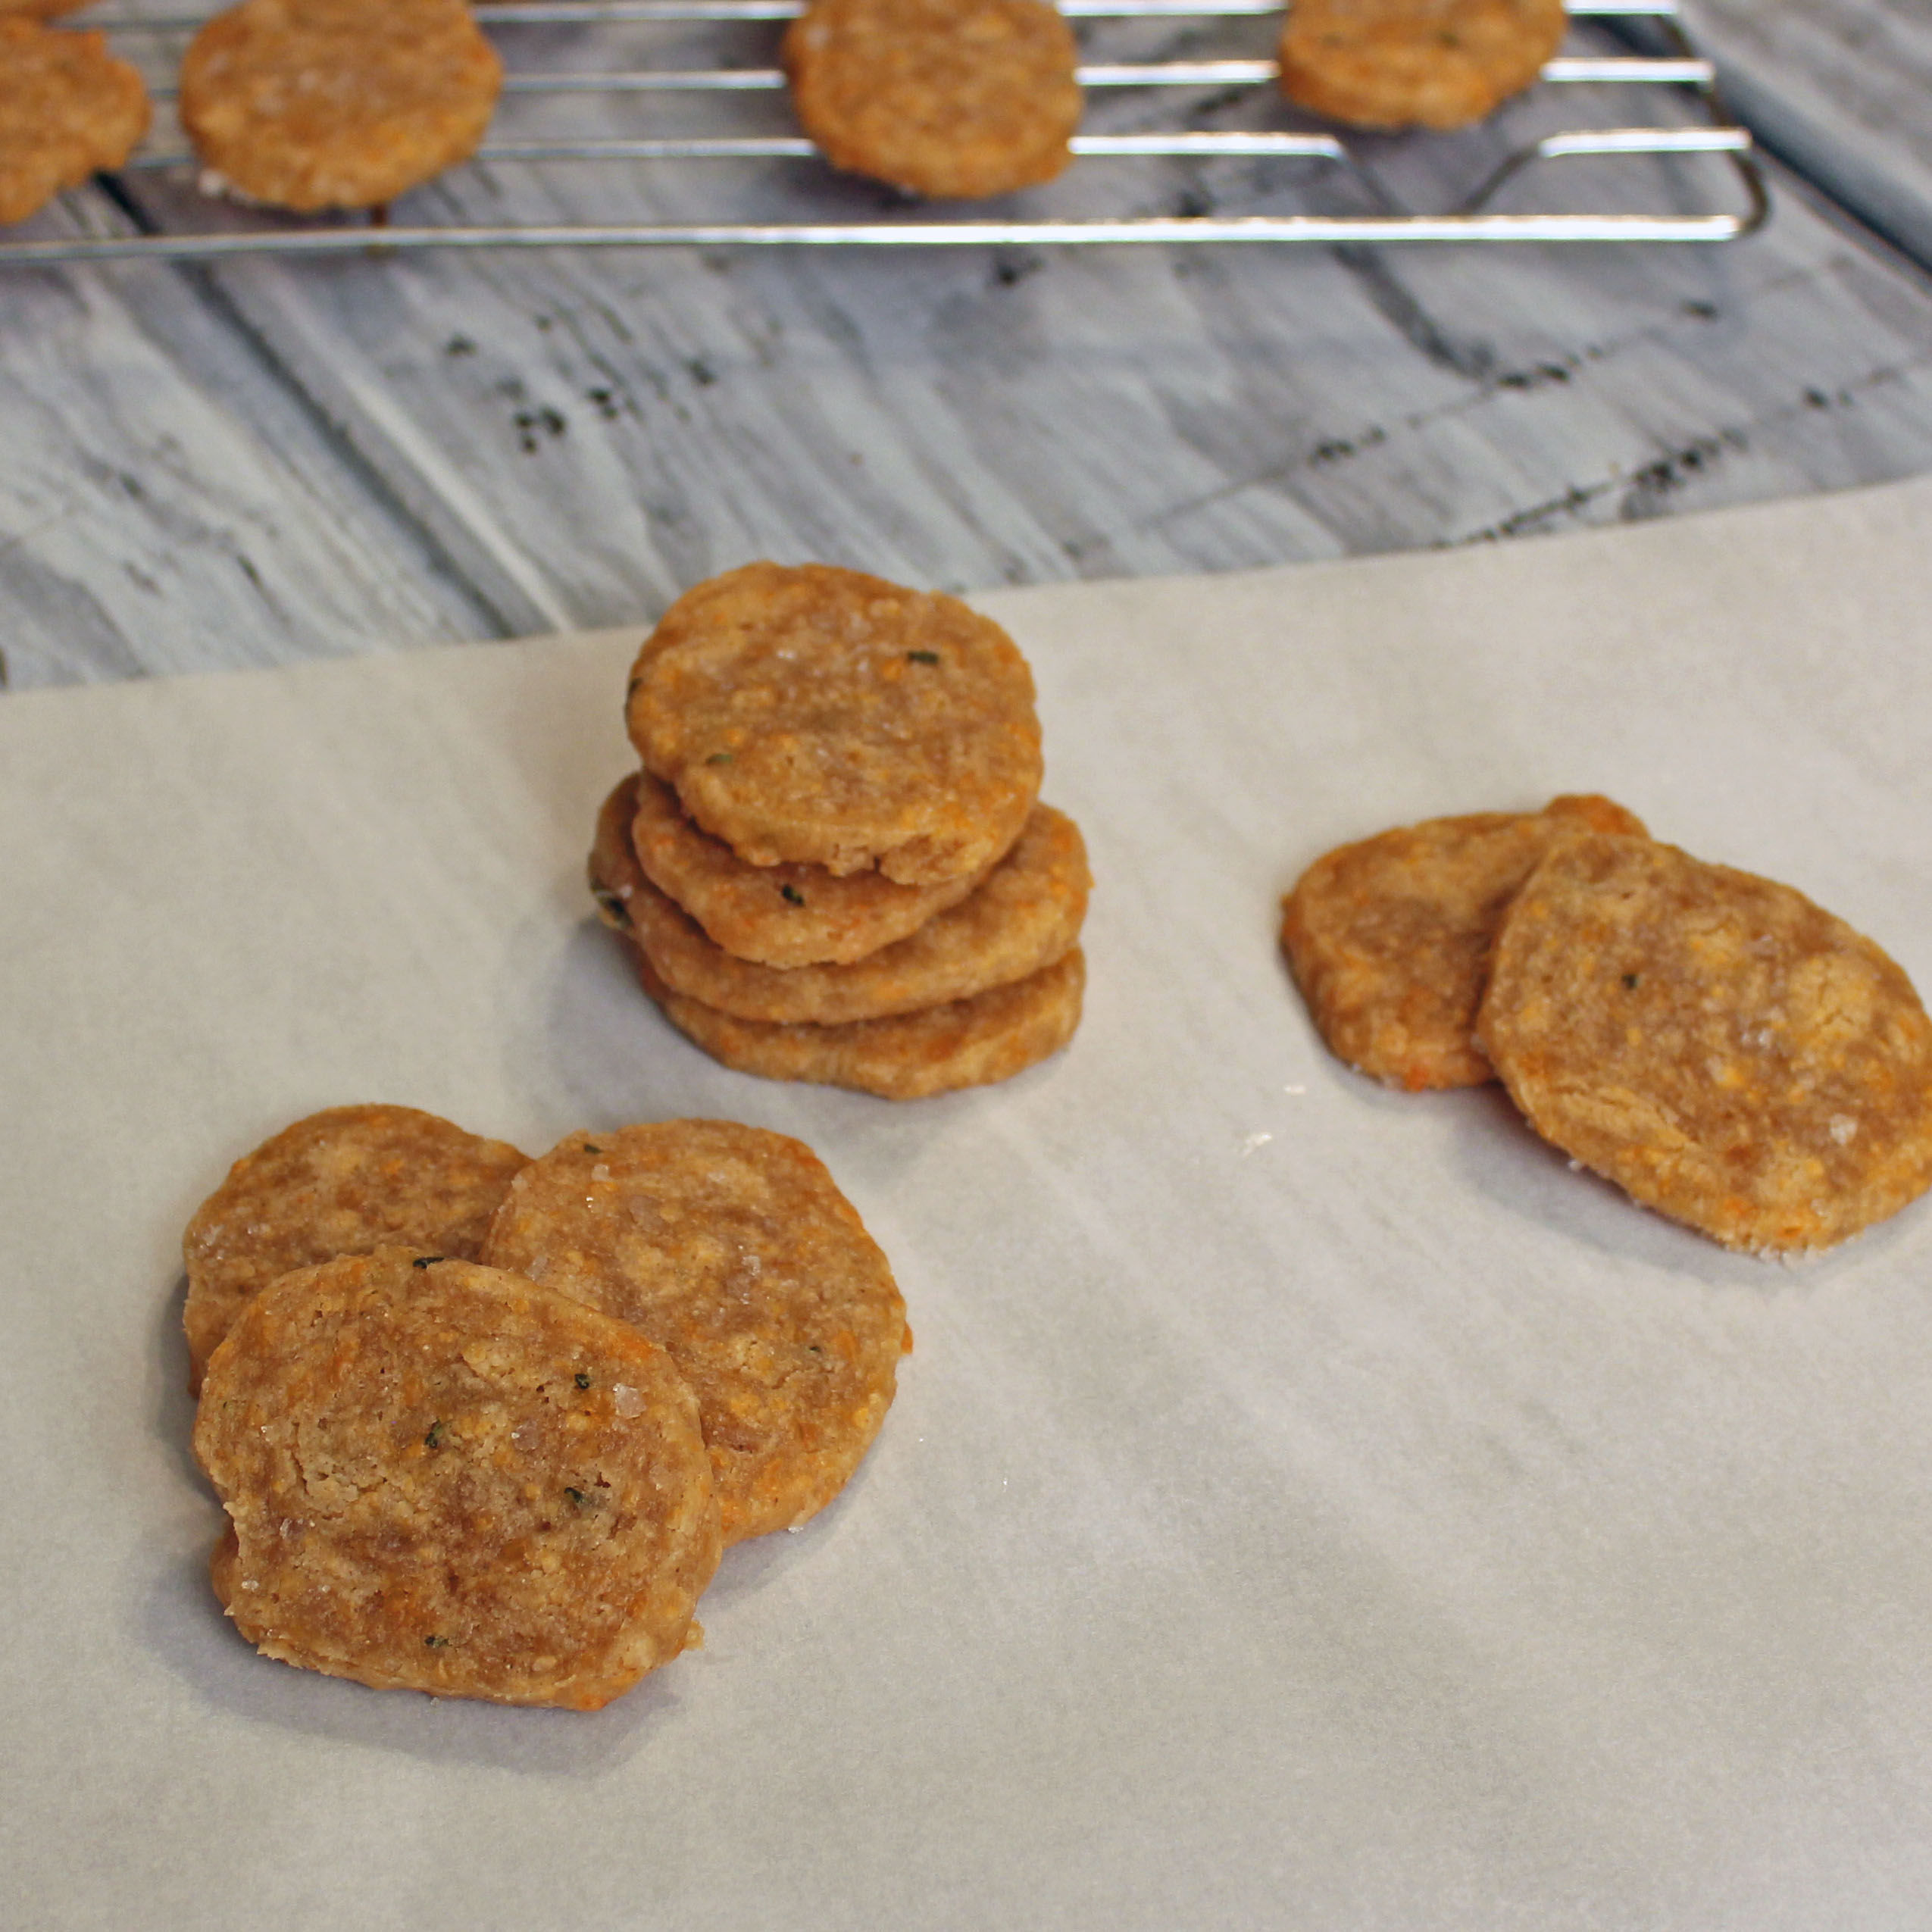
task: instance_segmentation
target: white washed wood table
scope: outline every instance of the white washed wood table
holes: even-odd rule
[[[1849,0],[1824,11],[1758,0],[1694,0],[1737,98],[1767,114],[1777,214],[1763,233],[1726,246],[1268,251],[1223,248],[758,253],[687,249],[33,269],[0,274],[0,650],[13,688],[249,664],[647,617],[692,580],[751,557],[822,558],[949,587],[1183,571],[1523,536],[1932,470],[1932,280],[1911,252],[1930,236],[1925,93],[1910,78],[1924,48],[1924,0]],[[564,165],[473,166],[399,204],[396,219],[608,219],[611,177]],[[177,228],[208,218],[186,181],[133,174],[68,195],[28,233]],[[1487,132],[1377,146],[1387,177],[1418,193],[1477,177],[1500,149]],[[1196,209],[1253,185],[1238,171],[1171,164],[1122,177],[1115,192],[1138,212]],[[599,47],[577,28],[516,29],[515,58],[581,66]],[[717,30],[652,28],[652,61],[698,64]],[[1143,26],[1137,49],[1198,50],[1198,27]],[[777,27],[733,27],[730,58],[768,61]],[[691,217],[686,177],[642,190],[667,220]],[[749,209],[797,192],[783,171],[742,179]],[[1203,126],[1267,110],[1202,97]],[[638,106],[603,105],[602,131],[636,127]],[[1664,198],[1684,192],[1681,171],[1649,163]],[[811,194],[864,197],[818,176]],[[1594,27],[1579,50],[1615,51]]]

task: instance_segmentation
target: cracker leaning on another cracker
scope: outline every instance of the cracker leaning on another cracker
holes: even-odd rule
[[[385,1246],[408,1245],[464,1259],[477,1259],[490,1220],[528,1157],[508,1143],[480,1138],[435,1115],[403,1106],[362,1105],[329,1109],[295,1123],[239,1160],[191,1219],[182,1243],[189,1284],[184,1317],[195,1386],[207,1361],[245,1305],[270,1282],[295,1269]]]
[[[1593,834],[1555,847],[1530,877],[1503,918],[1478,1023],[1478,1038],[1518,1105],[1539,1133],[1645,1204],[1732,1247],[1771,1255],[1825,1248],[1896,1212],[1932,1185],[1932,1024],[1905,973],[1880,948],[1792,889],[1643,839]]]
[[[666,1352],[630,1326],[513,1274],[392,1247],[286,1275],[249,1304],[208,1362],[193,1445],[231,1520],[210,1568],[217,1593],[242,1633],[272,1658],[369,1685],[510,1702],[596,1709],[684,1648],[697,1599],[717,1567],[719,1518],[696,1401]]]
[[[594,1709],[696,1640],[691,1611],[727,1543],[804,1523],[840,1494],[879,1432],[912,1339],[892,1268],[821,1162],[799,1141],[727,1121],[681,1120],[570,1136],[538,1161],[408,1108],[340,1108],[292,1124],[236,1165],[189,1228],[189,1322],[201,1389],[194,1446],[230,1519],[210,1565],[215,1591],[239,1628],[269,1656],[377,1687]]]
[[[904,1304],[885,1258],[817,1155],[797,1140],[730,1121],[678,1121],[571,1135],[518,1175],[489,1231],[484,1258],[630,1324],[667,1351],[696,1394],[727,1544],[803,1523],[839,1494],[869,1447],[893,1398],[896,1366],[908,1344]]]
[[[1318,859],[1284,902],[1283,943],[1318,1031],[1338,1057],[1389,1083],[1411,1089],[1471,1084],[1496,1076],[1539,1133],[1647,1205],[1733,1248],[1768,1255],[1799,1255],[1826,1248],[1896,1212],[1932,1186],[1932,1024],[1905,973],[1875,945],[1790,887],[1694,858],[1649,838],[1634,817],[1600,797],[1562,797],[1537,814],[1477,814],[1393,830]]]
[[[1612,801],[1593,796],[1560,796],[1537,814],[1482,814],[1427,821],[1330,851],[1310,866],[1283,902],[1283,944],[1323,1039],[1337,1056],[1371,1077],[1410,1091],[1481,1083],[1496,1077],[1473,1037],[1490,950],[1504,909],[1544,854],[1559,839],[1592,830],[1643,834],[1641,822]]]

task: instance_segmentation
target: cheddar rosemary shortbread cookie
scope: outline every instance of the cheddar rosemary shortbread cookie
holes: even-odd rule
[[[46,20],[71,11],[89,3],[89,0],[0,0],[0,21],[12,19],[30,20]]]
[[[181,65],[180,117],[203,164],[227,188],[251,201],[305,211],[383,204],[471,155],[480,141],[492,114],[501,81],[501,62],[462,0],[248,0],[211,20],[196,35]]]
[[[1012,845],[1030,811],[1041,777],[1040,736],[1031,676],[1020,652],[1001,628],[951,597],[914,592],[848,569],[756,563],[701,584],[674,604],[645,644],[634,665],[627,702],[627,726],[647,769],[675,787],[686,811],[755,866],[804,861],[846,875],[873,868],[901,884],[935,885],[979,873]]]
[[[1280,85],[1288,99],[1321,114],[1361,127],[1454,128],[1482,119],[1506,98],[1531,85],[1562,41],[1568,23],[1563,0],[1294,0],[1280,45]]]
[[[1892,1214],[1932,1184],[1932,1024],[1905,973],[1876,946],[1788,886],[1693,859],[1674,848],[1628,837],[1591,835],[1558,845],[1531,876],[1503,919],[1477,1027],[1482,1044],[1515,1101],[1540,1133],[1646,1204],[1734,1248],[1768,1253],[1823,1249]]]
[[[1082,109],[1074,37],[1055,7],[1038,0],[814,0],[786,34],[783,55],[799,122],[834,166],[931,197],[983,197],[1049,180],[1064,169]]]
[[[752,865],[685,815],[672,789],[645,773],[637,779],[628,845],[646,877],[692,918],[721,948],[739,958],[777,968],[846,962],[867,956],[904,937],[976,889],[989,867],[932,886],[901,885],[876,871],[835,875],[818,864]]]
[[[108,54],[104,34],[46,30],[27,19],[0,17],[0,225],[24,220],[62,189],[81,185],[95,171],[122,164],[147,130],[150,109],[146,90],[136,69]]]
[[[289,1663],[384,1688],[583,1709],[599,1708],[684,1647],[697,1598],[714,1573],[721,1547],[716,1504],[695,1399],[666,1352],[630,1326],[521,1277],[472,1264],[388,1248],[292,1274],[249,1303],[209,1362],[193,1444],[231,1519],[233,1540],[217,1549],[210,1572],[230,1617],[263,1652]]]
[[[240,1160],[190,1220],[183,1241],[189,1289],[183,1315],[195,1384],[208,1358],[246,1302],[280,1275],[336,1257],[400,1243],[472,1261],[478,1256],[489,1220],[527,1157],[509,1144],[475,1136],[439,1117],[403,1106],[361,1105],[330,1109],[298,1121]]]
[[[742,1019],[833,1024],[901,1013],[970,996],[1027,976],[1063,955],[1077,941],[1091,886],[1083,843],[1073,821],[1047,806],[1036,805],[1021,839],[975,893],[905,939],[852,964],[778,969],[741,960],[714,944],[699,925],[644,877],[634,861],[610,836],[606,811],[589,865],[592,890],[607,923],[633,938],[663,981],[674,991]]]
[[[1310,867],[1283,902],[1283,943],[1318,1030],[1336,1055],[1374,1078],[1411,1090],[1481,1083],[1495,1075],[1471,1037],[1489,952],[1502,910],[1554,841],[1587,830],[1643,835],[1642,823],[1621,807],[1599,796],[1561,796],[1537,814],[1482,814],[1430,821],[1331,851]]]
[[[682,1120],[570,1136],[520,1174],[489,1231],[486,1257],[634,1326],[669,1351],[696,1394],[727,1543],[803,1522],[837,1496],[874,1439],[894,1396],[896,1365],[907,1343],[904,1305],[885,1258],[819,1159],[799,1141],[726,1121]]]
[[[849,1087],[893,1099],[911,1099],[1005,1080],[1050,1056],[1069,1042],[1079,1024],[1085,979],[1084,956],[1077,946],[1057,961],[1021,980],[973,996],[894,1017],[829,1025],[767,1023],[739,1019],[673,992],[633,948],[641,984],[676,1027],[708,1054],[735,1070],[767,1077]]]

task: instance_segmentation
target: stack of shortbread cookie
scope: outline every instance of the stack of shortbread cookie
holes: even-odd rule
[[[1083,843],[1073,821],[1036,799],[1043,764],[1032,680],[1023,656],[999,627],[949,596],[918,593],[847,569],[759,563],[700,584],[674,605],[641,649],[630,682],[626,721],[644,767],[614,789],[601,811],[589,872],[602,916],[631,944],[642,984],[679,1029],[728,1066],[768,1077],[821,1082],[906,1099],[1008,1077],[1065,1045],[1079,1020],[1085,966],[1077,943],[1090,885]]]

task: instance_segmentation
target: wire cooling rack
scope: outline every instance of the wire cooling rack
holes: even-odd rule
[[[318,224],[255,211],[240,226],[230,205],[201,204],[221,221],[163,227],[145,212],[141,177],[168,172],[192,178],[195,158],[177,135],[142,149],[107,183],[138,232],[0,241],[0,267],[133,258],[183,261],[409,250],[663,246],[886,247],[1218,243],[1261,245],[1470,242],[1719,243],[1752,233],[1769,215],[1768,191],[1747,131],[1730,122],[1717,91],[1714,68],[1687,41],[1673,0],[1568,0],[1572,18],[1643,17],[1667,50],[1661,55],[1555,58],[1546,64],[1536,95],[1559,101],[1578,88],[1609,88],[1642,117],[1630,124],[1562,129],[1509,147],[1454,208],[1433,214],[1405,205],[1361,149],[1388,150],[1388,139],[1288,130],[1168,128],[1075,135],[1068,179],[1124,160],[1299,161],[1342,186],[1361,211],[1138,214],[980,220],[891,195],[869,219],[824,218],[849,212],[825,175],[795,184],[781,219],[615,222],[392,223],[386,210]],[[505,102],[678,95],[730,98],[782,91],[786,80],[776,67],[541,68],[519,57],[527,29],[786,21],[802,11],[802,0],[483,0],[473,11],[505,55]],[[1564,213],[1499,212],[1493,204],[1518,178],[1584,158],[1629,170],[1643,157],[1714,157],[1718,166],[1695,171],[1700,188],[1728,179],[1733,207]],[[577,163],[605,168],[685,167],[721,162],[811,163],[817,150],[793,133],[489,139],[474,158],[481,164]],[[1127,89],[1186,103],[1209,89],[1215,100],[1278,103],[1277,64],[1265,59],[1153,60],[1081,65],[1078,77],[1090,101]],[[1281,14],[1280,0],[1059,0],[1062,13],[1074,20],[1236,20]],[[76,23],[107,30],[122,52],[155,49],[197,27],[206,14],[95,11]],[[1405,152],[1446,137],[1418,133],[1400,138]],[[172,87],[156,86],[157,102],[172,102]]]

